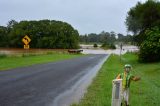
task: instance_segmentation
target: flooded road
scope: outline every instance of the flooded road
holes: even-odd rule
[[[83,48],[83,52],[81,53],[86,54],[115,54],[120,55],[120,48],[121,47],[117,46],[117,49],[110,49],[106,50],[99,48]],[[137,52],[139,50],[137,46],[123,46],[121,53],[124,54],[127,52]]]

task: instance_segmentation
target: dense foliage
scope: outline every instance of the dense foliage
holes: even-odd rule
[[[95,43],[94,45],[93,43],[93,47],[96,48],[99,46]]]
[[[12,20],[8,23],[7,27],[1,26],[0,29],[0,47],[10,47],[21,48],[23,47],[22,38],[26,35],[27,35],[31,38],[30,47],[33,48],[65,48],[63,49],[70,48],[78,48],[79,36],[78,31],[73,28],[72,26],[67,23],[59,21],[49,20],[31,21],[25,21],[17,22],[13,20]]]
[[[145,34],[146,34],[147,37],[146,37],[145,41],[143,41],[140,47],[140,49],[139,60],[143,62],[151,62],[160,61],[160,29],[157,27],[155,27],[150,30],[146,30]]]
[[[160,51],[160,45],[159,41],[160,33],[159,29],[160,27],[160,2],[157,0],[147,0],[146,2],[142,3],[138,2],[136,6],[130,9],[130,10],[126,19],[126,23],[128,30],[129,31],[133,32],[135,36],[134,39],[137,43],[140,48],[139,59],[140,61],[145,62],[151,62],[160,61],[160,55],[158,54]]]
[[[110,43],[104,43],[100,46],[104,49],[116,49],[116,46],[112,43],[108,44]]]
[[[151,29],[152,27],[159,26],[160,28],[160,2],[157,0],[148,0],[144,3],[138,2],[136,6],[130,9],[130,12],[129,10],[128,15],[126,19],[126,24],[128,31],[130,31],[134,33],[135,37],[135,39],[139,46],[142,42],[143,42],[146,36],[145,33],[144,35],[146,29]]]

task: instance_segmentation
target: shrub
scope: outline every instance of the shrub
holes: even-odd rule
[[[116,47],[113,43],[109,44],[107,43],[103,43],[101,47],[105,49],[116,49]]]
[[[145,31],[146,37],[146,38],[142,43],[140,46],[139,61],[142,62],[155,62],[160,61],[160,54],[159,56],[160,50],[160,29],[157,27],[155,27],[149,30],[147,30]]]
[[[94,44],[93,47],[96,48],[99,46],[96,44]]]
[[[114,44],[110,44],[109,47],[111,49],[116,49],[116,46]]]

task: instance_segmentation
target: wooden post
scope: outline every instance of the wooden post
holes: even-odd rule
[[[120,45],[120,61],[121,63],[121,59],[122,51],[122,42]]]

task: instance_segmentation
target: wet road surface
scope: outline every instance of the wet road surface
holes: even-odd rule
[[[34,65],[29,67],[18,68],[5,71],[0,71],[0,106],[52,106],[54,100],[58,95],[62,93],[66,90],[71,88],[80,78],[86,74],[96,65],[104,59],[107,55],[99,54],[95,54],[97,55],[90,55],[86,56],[58,62],[53,62],[45,64]]]

